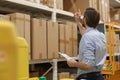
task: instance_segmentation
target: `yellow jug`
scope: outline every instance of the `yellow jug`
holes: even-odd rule
[[[0,21],[0,80],[18,80],[17,70],[19,69],[17,69],[18,65],[17,67],[18,57],[17,59],[18,55],[18,49],[17,40],[17,36],[14,24],[13,24],[10,22],[4,21]]]
[[[39,78],[35,77],[37,78],[29,78],[29,80],[39,80]]]
[[[66,78],[64,78],[62,79],[59,80],[73,80],[75,79]]]
[[[18,72],[19,80],[28,80],[29,78],[29,63],[28,59],[29,61],[28,56],[28,45],[24,38],[18,37],[19,53],[18,51]]]

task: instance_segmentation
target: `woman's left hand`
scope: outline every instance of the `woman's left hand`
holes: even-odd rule
[[[70,60],[67,60],[67,63],[69,67],[75,67],[75,64],[78,62],[72,59],[68,59]]]

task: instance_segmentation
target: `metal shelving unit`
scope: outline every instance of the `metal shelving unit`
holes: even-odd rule
[[[62,18],[69,20],[73,20],[74,18],[73,19],[74,14],[69,12],[57,9],[56,8],[56,0],[54,0],[54,4],[53,8],[49,8],[48,6],[42,5],[40,4],[40,0],[36,0],[37,2],[38,3],[33,3],[28,1],[22,0],[0,0],[0,10],[3,11],[10,13],[17,12],[29,14],[33,16],[40,16],[40,14],[42,14],[46,16],[49,16],[52,21],[56,22],[58,18],[64,19]],[[49,60],[30,60],[29,63],[30,64],[33,66],[34,69],[34,64],[50,63],[52,64],[52,68],[51,66],[50,68],[45,74],[50,70],[53,69],[53,80],[57,80],[57,63],[61,61],[67,61],[64,59],[53,59]],[[77,59],[76,56],[75,59]]]
[[[53,61],[53,59],[48,59],[46,60],[31,60],[30,59],[29,64],[33,64],[46,63],[52,63]],[[57,59],[57,63],[58,62],[66,61],[66,59],[62,58],[61,59]],[[79,58],[75,57],[71,57],[76,60]]]
[[[72,13],[65,11],[57,9],[56,8],[56,0],[54,0],[54,7],[52,8],[48,8],[50,7],[42,5],[39,3],[33,3],[28,1],[22,0],[0,0],[0,10],[11,12],[20,12],[34,15],[38,15],[42,13],[45,15],[50,16],[53,21],[56,22],[57,16],[61,16],[62,18],[73,19],[73,15],[74,17],[73,13]],[[39,1],[40,3],[40,0]]]

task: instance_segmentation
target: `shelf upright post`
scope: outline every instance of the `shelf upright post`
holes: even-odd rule
[[[53,59],[53,80],[57,80],[58,79],[57,74],[57,61],[58,63],[57,59]]]
[[[56,0],[52,0],[54,1],[53,11],[52,14],[51,18],[52,16],[52,21],[55,22],[56,22],[56,16],[57,18],[56,13]]]

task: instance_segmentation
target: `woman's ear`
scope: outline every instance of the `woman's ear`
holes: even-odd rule
[[[84,16],[83,22],[85,26],[85,28],[87,28],[86,19]]]

